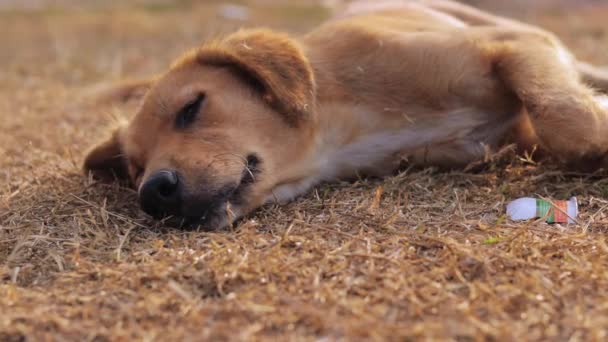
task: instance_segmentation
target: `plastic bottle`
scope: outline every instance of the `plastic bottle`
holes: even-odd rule
[[[577,200],[574,196],[567,201],[562,201],[556,200],[551,202],[541,199],[525,197],[514,200],[507,205],[507,214],[511,219],[516,221],[521,220],[527,220],[535,218],[546,218],[546,222],[551,223],[575,223],[575,220],[578,214],[578,205]]]

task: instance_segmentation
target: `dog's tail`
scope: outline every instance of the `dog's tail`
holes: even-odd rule
[[[597,90],[603,93],[608,94],[608,67],[599,67],[583,62],[577,62],[577,68],[581,76],[581,79],[587,84]]]

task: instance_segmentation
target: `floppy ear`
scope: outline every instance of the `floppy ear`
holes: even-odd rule
[[[313,118],[315,95],[315,82],[312,69],[302,50],[295,41],[286,35],[266,30],[243,30],[229,36],[225,39],[208,44],[196,52],[196,57],[199,62],[207,65],[228,66],[234,68],[259,88],[262,93],[264,101],[284,116],[288,123],[295,126],[302,122]]]
[[[126,159],[124,158],[120,139],[122,128],[117,128],[108,139],[99,144],[91,149],[87,154],[84,161],[83,169],[86,174],[91,173],[93,177],[104,181],[112,181],[116,179],[128,179],[128,171]]]

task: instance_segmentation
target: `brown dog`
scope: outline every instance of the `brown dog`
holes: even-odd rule
[[[608,73],[578,62],[553,35],[538,28],[491,15],[451,1],[405,1],[356,2],[332,20],[299,39],[267,30],[243,30],[191,51],[174,64],[168,72],[153,81],[138,112],[127,126],[117,129],[110,139],[91,150],[83,167],[99,178],[127,177],[138,189],[143,211],[158,217],[171,215],[210,229],[222,227],[266,203],[289,201],[319,183],[363,174],[382,175],[393,173],[404,156],[418,164],[460,167],[483,157],[488,148],[497,149],[510,138],[524,146],[538,144],[542,150],[565,163],[603,166],[608,149],[608,101],[593,90],[608,91]]]

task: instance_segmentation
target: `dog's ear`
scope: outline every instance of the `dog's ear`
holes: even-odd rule
[[[288,123],[295,126],[302,122],[313,119],[315,96],[315,82],[312,69],[302,50],[295,41],[286,35],[266,30],[243,30],[229,36],[225,39],[207,44],[196,52],[197,61],[205,65],[230,66],[261,91],[264,101],[284,116]]]
[[[83,171],[87,174],[92,174],[94,178],[107,182],[115,180],[124,180],[128,179],[128,168],[126,159],[123,154],[120,135],[121,137],[122,128],[116,128],[109,138],[90,149],[85,158],[83,166]]]

